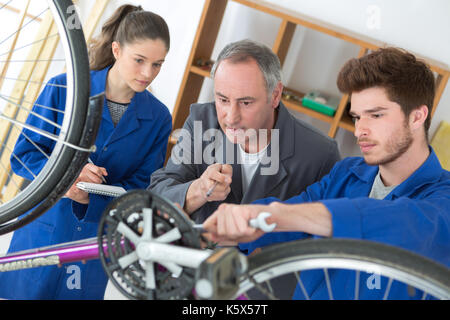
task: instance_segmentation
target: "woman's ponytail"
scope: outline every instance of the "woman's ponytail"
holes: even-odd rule
[[[117,32],[121,23],[128,14],[135,12],[142,11],[142,6],[122,5],[115,12],[105,23],[102,28],[101,33],[98,37],[92,40],[89,45],[89,55],[90,69],[95,70],[100,70],[114,63],[115,59],[112,52],[112,42],[116,40]]]

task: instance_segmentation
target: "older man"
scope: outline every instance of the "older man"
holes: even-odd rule
[[[248,40],[228,44],[222,51],[212,69],[211,74],[214,81],[214,90],[215,102],[191,105],[189,116],[180,133],[180,137],[165,168],[158,170],[152,175],[149,189],[181,205],[188,214],[198,222],[202,222],[222,203],[249,203],[259,198],[275,196],[281,199],[287,199],[297,194],[329,172],[334,163],[340,159],[336,142],[305,123],[293,117],[288,111],[281,101],[283,86],[281,82],[281,69],[278,57],[267,46]]]

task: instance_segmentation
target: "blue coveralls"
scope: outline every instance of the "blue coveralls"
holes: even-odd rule
[[[323,203],[332,215],[333,238],[364,239],[383,243],[403,248],[436,261],[450,268],[450,173],[442,168],[436,155],[430,146],[431,152],[427,160],[407,179],[393,190],[382,200],[368,198],[374,179],[378,172],[378,166],[369,166],[359,157],[346,158],[335,165],[328,175],[324,176],[322,180],[308,187],[306,191],[284,202],[292,204],[317,201]],[[333,298],[338,299],[354,299],[355,271],[329,270],[333,283]],[[275,243],[307,238],[312,236],[299,232],[277,232],[266,234],[253,242],[239,244],[240,249],[250,252],[256,248]],[[302,280],[312,299],[329,299],[328,293],[323,271],[305,271],[301,273]],[[382,299],[389,279],[381,277],[379,284],[369,279],[377,274],[361,273],[360,286],[360,299]],[[418,289],[413,295],[403,284],[394,281],[388,299],[420,299],[423,295]],[[293,299],[304,299],[302,291],[298,287]],[[269,198],[256,201],[260,204],[267,204],[278,199]]]
[[[171,131],[172,119],[167,107],[146,90],[135,94],[119,123],[115,128],[105,101],[101,123],[96,141],[97,151],[89,155],[95,165],[105,167],[108,173],[105,177],[108,184],[121,186],[128,190],[133,189],[144,189],[148,186],[152,172],[164,165],[168,137]],[[52,266],[0,273],[0,297],[10,299],[103,299],[107,282],[107,278],[99,260],[92,260],[84,264],[76,263],[60,267]],[[103,196],[90,194],[90,205],[83,205],[66,198],[61,199],[51,209],[36,220],[14,232],[8,252],[13,252],[92,237],[96,236],[99,220],[104,209],[111,198]],[[35,103],[42,105],[64,110],[66,89],[51,84],[65,84],[66,78],[64,74],[52,78]],[[45,163],[46,159],[22,134],[16,143],[14,152],[36,175]],[[91,96],[104,92],[109,67],[99,71],[91,71]],[[53,148],[55,142],[25,129],[27,135],[48,152]],[[42,108],[35,105],[34,111],[61,124],[62,114]],[[32,179],[32,175],[12,156],[11,165],[15,173],[28,179]],[[45,130],[57,133],[54,127],[34,116],[30,115],[27,122]]]

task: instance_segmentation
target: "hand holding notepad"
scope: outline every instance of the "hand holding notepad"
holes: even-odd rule
[[[116,186],[101,184],[92,183],[86,182],[78,182],[76,185],[79,189],[89,193],[103,195],[113,197],[118,197],[126,193],[127,192],[124,188]]]

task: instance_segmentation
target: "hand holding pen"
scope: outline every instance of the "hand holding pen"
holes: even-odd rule
[[[218,181],[215,181],[212,187],[209,189],[208,190],[206,194],[206,198],[209,198],[216,187],[218,183]]]
[[[88,158],[88,163],[93,164],[95,166],[95,170],[91,170],[91,172],[101,178],[102,182],[106,184],[107,183],[105,177],[104,179],[104,175],[107,175],[106,169],[105,168],[96,166],[90,158]],[[87,182],[89,182],[88,180]]]
[[[106,182],[104,175],[108,175],[106,168],[97,166],[88,158],[88,163],[84,166],[76,180],[67,192],[66,191],[65,197],[73,200],[80,203],[87,204],[89,203],[89,197],[88,193],[80,189],[76,186],[78,182],[84,182],[99,183]]]
[[[207,201],[213,201],[224,200],[230,191],[230,187],[232,179],[232,169],[231,165],[225,164],[215,164],[208,167],[207,171],[205,171],[206,177],[209,181],[209,185],[211,182],[213,183],[209,188],[205,194]],[[213,195],[216,190],[215,197]]]
[[[232,174],[232,165],[216,163],[211,165],[203,172],[201,176],[193,181],[188,188],[183,209],[189,214],[191,214],[206,203],[213,201],[222,201],[226,199],[231,190]]]

